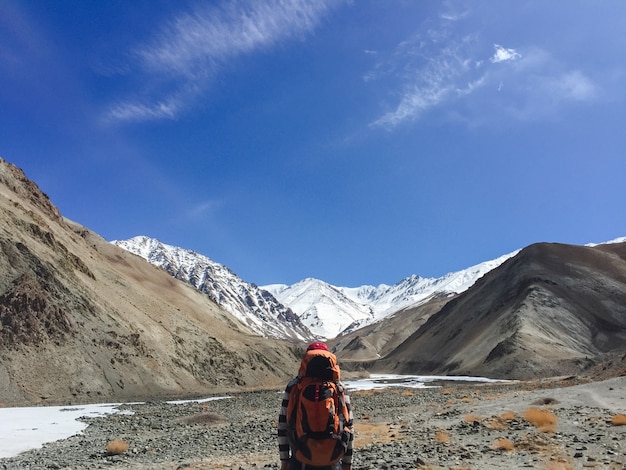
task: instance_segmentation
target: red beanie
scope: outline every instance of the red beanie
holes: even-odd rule
[[[321,342],[317,341],[319,342],[314,342],[310,344],[307,348],[307,351],[314,350],[323,350],[327,351],[329,350],[327,346],[324,342]]]

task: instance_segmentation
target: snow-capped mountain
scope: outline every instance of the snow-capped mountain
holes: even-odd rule
[[[415,275],[410,276],[393,285],[382,284],[378,286],[367,285],[353,288],[333,286],[321,280],[309,278],[292,285],[274,284],[259,287],[242,280],[224,266],[196,252],[171,246],[147,237],[136,237],[129,240],[112,242],[167,270],[172,276],[185,281],[206,294],[261,335],[284,338],[299,339],[319,338],[330,339],[342,334],[373,323],[399,311],[424,303],[436,296],[459,294],[467,290],[481,277],[517,254],[519,250],[456,272],[449,273],[439,278],[425,278]],[[622,237],[605,243],[626,242],[626,237]]]
[[[360,324],[372,318],[374,314],[368,303],[352,297],[342,291],[342,288],[333,286],[320,280],[308,278],[290,286],[279,284],[264,286],[263,289],[268,290],[285,305],[289,305],[292,310],[297,313],[300,319],[317,338],[333,338],[342,331],[354,324]]]
[[[289,307],[285,307],[269,292],[244,281],[226,267],[197,252],[165,244],[157,240],[142,235],[127,240],[116,240],[112,243],[145,259],[149,262],[164,269],[174,277],[190,284],[205,294],[256,332],[264,336],[305,340],[313,336]]]
[[[415,275],[408,277],[393,285],[365,286],[353,288],[333,286],[317,279],[306,279],[290,286],[282,284],[266,285],[261,288],[272,293],[279,301],[293,310],[307,327],[318,337],[330,339],[344,332],[368,325],[400,310],[415,306],[437,295],[457,294],[463,292],[473,285],[479,278],[519,252],[518,250],[493,260],[481,263],[466,269],[448,274],[440,278],[425,278]]]
[[[624,243],[626,242],[626,237],[620,237],[606,242],[600,243],[589,243],[584,246],[586,246],[593,247],[599,245],[605,244]]]

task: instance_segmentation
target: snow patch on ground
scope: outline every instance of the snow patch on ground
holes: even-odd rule
[[[64,439],[81,433],[87,428],[88,423],[81,421],[82,417],[93,418],[100,417],[110,414],[132,414],[132,412],[120,410],[121,402],[112,404],[96,404],[72,406],[17,407],[13,408],[0,408],[0,458],[12,457],[26,451],[39,448],[46,443]],[[198,400],[192,400],[170,401],[169,404],[180,404],[192,401],[203,402],[230,397],[214,397]]]

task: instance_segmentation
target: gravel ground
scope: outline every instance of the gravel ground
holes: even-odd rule
[[[574,379],[512,384],[445,384],[429,389],[392,389],[351,393],[356,425],[354,470],[408,469],[465,469],[538,468],[551,470],[588,468],[603,469],[626,469],[626,426],[611,423],[613,417],[626,414],[626,376],[602,382],[586,383]],[[224,469],[247,470],[279,467],[275,431],[281,391],[237,393],[230,398],[202,403],[169,404],[162,402],[126,405],[120,407],[133,413],[87,419],[89,426],[83,433],[10,458],[0,459],[0,469],[63,469],[67,470],[98,469]],[[114,440],[123,441],[120,450],[106,447]],[[545,427],[541,429],[530,422],[543,418]],[[531,408],[537,409],[535,419],[524,415]]]

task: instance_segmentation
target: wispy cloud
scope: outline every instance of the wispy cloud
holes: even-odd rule
[[[174,119],[180,111],[182,104],[174,98],[170,97],[167,102],[146,103],[130,102],[121,102],[111,107],[108,112],[108,119],[115,121],[142,121],[162,119]]]
[[[597,87],[590,78],[584,75],[581,71],[575,70],[576,71],[567,72],[551,81],[550,88],[557,91],[559,95],[568,100],[583,101],[593,100],[597,94]]]
[[[426,34],[420,33],[410,40],[399,45],[391,62],[403,63],[401,67],[394,65],[389,68],[393,75],[398,70],[403,71],[397,77],[401,82],[402,91],[399,103],[395,109],[386,113],[371,125],[391,129],[408,120],[419,118],[424,112],[441,104],[467,94],[484,85],[481,68],[483,61],[473,59],[471,52],[475,44],[475,37],[469,35],[455,39],[447,28],[430,28]],[[445,22],[451,21],[448,15]]]
[[[206,6],[190,11],[182,12],[161,27],[152,39],[133,49],[131,54],[149,82],[150,94],[139,98],[130,98],[111,107],[106,118],[115,121],[139,121],[157,119],[174,119],[191,105],[197,96],[206,90],[214,76],[231,60],[239,56],[266,50],[284,41],[302,38],[313,31],[327,13],[343,0],[257,0],[253,2],[238,1],[225,1],[219,6]]]
[[[494,55],[490,59],[491,62],[494,63],[506,62],[516,60],[522,57],[516,50],[512,49],[508,49],[501,46],[497,44],[494,45],[495,51]]]
[[[577,104],[592,103],[602,99],[601,87],[591,78],[580,70],[561,70],[557,65],[556,70],[543,68],[523,67],[524,74],[516,76],[516,81],[511,94],[512,100],[508,102],[506,110],[508,115],[516,119],[525,121],[550,120],[557,118],[562,115],[562,111],[565,107]]]
[[[280,41],[301,36],[313,30],[322,16],[329,8],[329,1],[305,1],[301,0],[281,1],[266,0],[253,2],[227,2],[220,8],[210,7],[181,14],[163,27],[159,35],[150,43],[136,49],[135,53],[147,69],[159,72],[167,72],[192,79],[210,73],[217,63],[221,63],[235,56],[270,47]]]
[[[534,46],[512,48],[497,43],[487,47],[483,39],[489,32],[482,31],[473,33],[471,17],[466,11],[461,15],[449,12],[438,16],[438,21],[419,25],[419,32],[412,38],[399,44],[393,54],[377,64],[374,70],[364,75],[364,81],[387,87],[395,105],[372,122],[371,126],[392,130],[404,123],[418,120],[432,110],[443,110],[453,119],[475,124],[494,116],[508,116],[517,119],[549,119],[570,103],[592,102],[601,94],[589,71],[572,66],[552,56],[547,50]]]
[[[212,214],[223,205],[222,201],[214,200],[208,200],[198,203],[188,209],[185,214],[185,217],[189,219],[196,220],[204,219]]]

